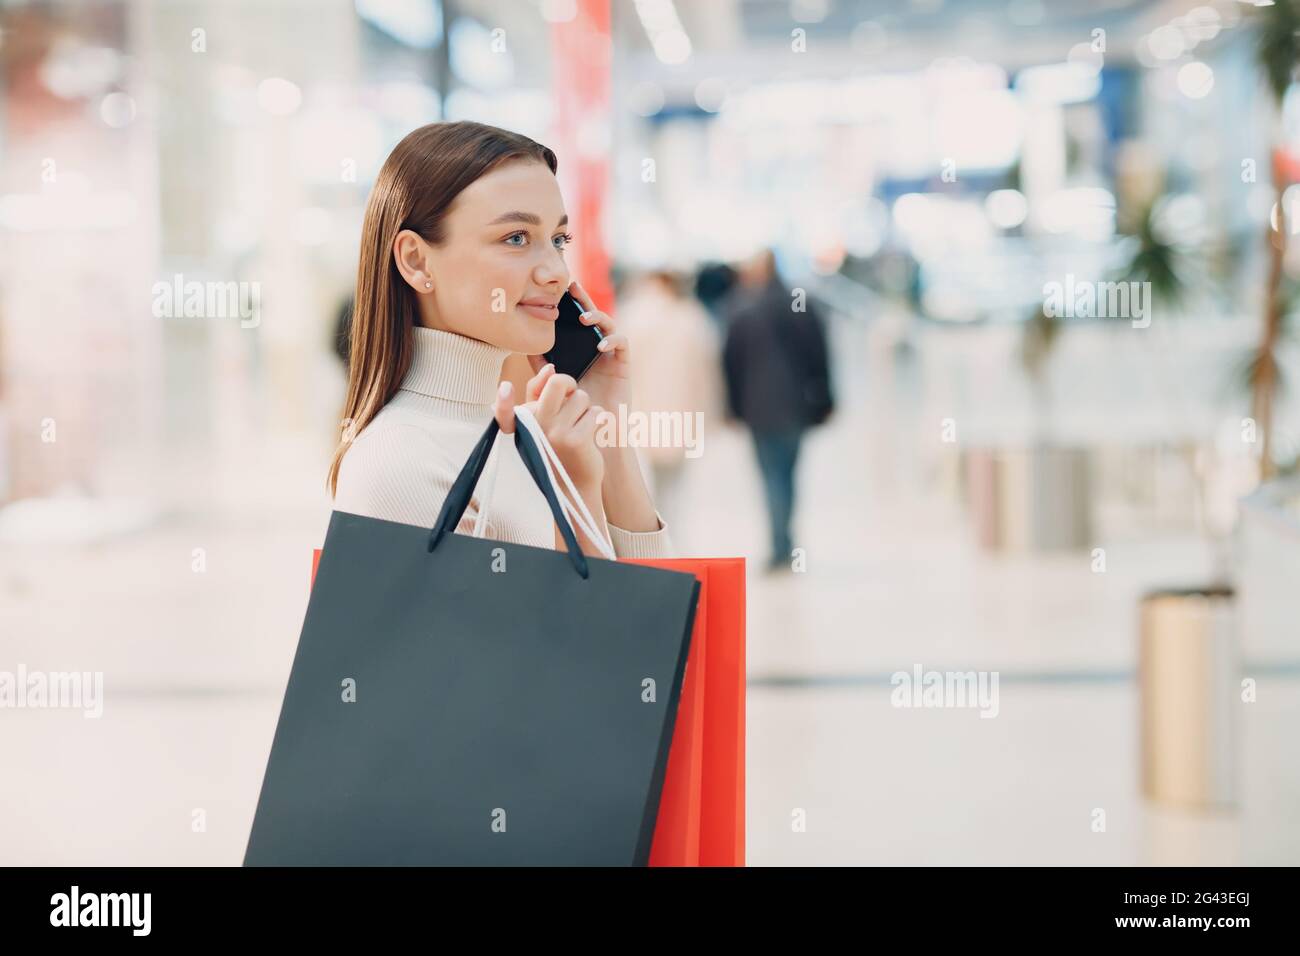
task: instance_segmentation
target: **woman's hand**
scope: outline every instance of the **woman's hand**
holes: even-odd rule
[[[604,337],[598,347],[602,354],[583,376],[582,385],[596,404],[616,415],[620,404],[630,404],[631,374],[627,334],[617,331],[615,320],[597,308],[581,284],[575,280],[570,283],[569,292],[585,311],[581,320],[584,324],[598,326]]]
[[[617,331],[614,319],[599,310],[577,280],[570,283],[569,291],[585,311],[582,321],[600,328],[604,336],[598,347],[602,354],[583,376],[582,387],[592,405],[580,421],[589,422],[592,435],[591,446],[602,461],[596,487],[592,489],[579,485],[582,496],[598,520],[630,532],[654,532],[661,529],[653,502],[647,490],[635,450],[631,446],[611,443],[606,447],[596,445],[595,432],[605,414],[617,414],[618,406],[630,403],[630,365],[626,333]],[[527,360],[539,375],[550,375],[542,357],[529,355]],[[570,375],[555,376],[572,384],[576,395],[576,383]],[[529,382],[530,393],[536,379]]]
[[[603,458],[595,440],[595,433],[602,408],[593,402],[588,392],[579,388],[572,376],[556,373],[553,365],[547,363],[526,385],[526,402],[574,483],[586,499],[588,490],[595,490],[598,495],[604,472]],[[517,404],[511,383],[505,380],[500,387],[493,412],[502,431],[508,434],[513,433],[515,425],[514,409]]]

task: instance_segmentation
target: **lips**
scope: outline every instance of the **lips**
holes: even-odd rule
[[[534,317],[545,320],[554,321],[558,318],[558,303],[553,303],[543,299],[521,300],[517,307]]]

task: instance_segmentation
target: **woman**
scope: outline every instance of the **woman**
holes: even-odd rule
[[[513,432],[517,394],[500,373],[508,355],[525,354],[534,373],[521,399],[528,403],[600,529],[620,557],[664,557],[673,555],[667,530],[645,486],[633,447],[598,447],[596,433],[602,411],[630,400],[627,339],[570,276],[564,257],[566,215],[555,175],[557,161],[553,151],[524,136],[476,122],[428,124],[405,136],[385,162],[369,198],[363,224],[342,436],[328,475],[335,510],[426,527],[433,526],[444,499],[471,450],[494,415],[506,434]],[[548,507],[513,448],[500,447],[492,500],[473,499],[457,531],[469,532],[483,505],[487,538],[535,546],[565,548]],[[584,376],[581,389],[570,375],[558,374],[540,355],[552,348],[558,300],[567,288],[587,312],[583,320],[603,330],[602,355]],[[595,543],[575,527],[584,553],[601,554]]]

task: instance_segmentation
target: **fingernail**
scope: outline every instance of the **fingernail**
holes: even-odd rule
[[[607,351],[610,343],[606,340],[602,340],[597,346],[598,350],[603,351]]]
[[[512,391],[512,383],[508,380],[501,382],[498,391],[498,397],[504,399],[509,397]]]
[[[547,372],[549,370],[555,369],[553,363],[548,363],[540,370],[539,374]]]

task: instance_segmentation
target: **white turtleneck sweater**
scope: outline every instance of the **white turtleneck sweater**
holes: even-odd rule
[[[395,395],[354,438],[340,465],[334,502],[334,510],[431,528],[451,487],[493,415],[492,407],[508,350],[451,332],[419,326],[414,328],[414,355],[409,369]],[[498,434],[493,456],[497,473],[487,509],[486,538],[546,548],[555,548],[554,521],[544,497],[533,482],[514,447],[513,436]],[[657,511],[659,531],[632,532],[607,523],[617,557],[674,557],[667,528]],[[470,535],[480,502],[476,495],[456,531]]]

